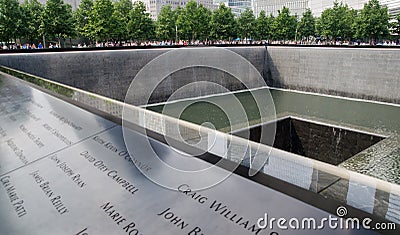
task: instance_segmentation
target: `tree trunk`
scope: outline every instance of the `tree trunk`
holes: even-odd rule
[[[45,35],[43,33],[43,47],[45,50],[46,46]]]

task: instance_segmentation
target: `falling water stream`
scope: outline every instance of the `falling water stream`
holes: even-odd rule
[[[351,129],[388,137],[381,141],[342,163],[339,166],[361,173],[373,176],[393,183],[400,184],[400,118],[400,105],[323,95],[278,89],[268,89],[271,93],[274,103],[277,117],[289,116],[293,116]],[[161,113],[165,107],[169,110],[183,110],[178,118],[199,124],[210,122],[218,129],[225,132],[229,132],[247,125],[247,123],[242,123],[234,117],[229,119],[221,108],[236,109],[231,96],[218,95],[199,99],[199,102],[189,101],[183,101],[153,105],[147,108]],[[253,96],[263,92],[267,92],[267,88],[254,91],[252,95],[248,92],[238,92],[235,95],[242,105],[246,112],[250,125],[254,125],[261,122],[261,118],[254,101]],[[339,135],[341,135],[340,130],[333,128],[332,135],[339,131]],[[218,107],[212,103],[219,103]],[[263,117],[263,121],[270,119]],[[340,141],[339,136],[335,141]]]

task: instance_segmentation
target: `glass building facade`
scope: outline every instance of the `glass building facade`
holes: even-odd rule
[[[307,8],[310,8],[314,15],[314,16],[319,17],[324,10],[333,6],[333,0],[252,0],[251,4],[254,12],[257,17],[262,9],[267,13],[267,15],[271,14],[275,16],[278,16],[278,11],[285,7],[290,9],[291,14],[300,16],[304,13]],[[387,6],[389,11],[389,15],[395,15],[400,14],[400,0],[380,0],[380,2],[383,6]],[[343,3],[348,5],[349,7],[360,11],[369,0],[342,0]]]
[[[189,1],[190,0],[144,0],[143,2],[145,3],[147,11],[150,15],[153,20],[157,20],[157,17],[161,10],[162,6],[167,5],[171,5],[173,10],[179,6],[184,8]],[[212,10],[218,7],[218,5],[214,5],[213,0],[197,0],[196,2],[211,10]]]
[[[284,7],[285,7],[289,8],[292,15],[296,15],[301,16],[308,7],[309,0],[253,0],[253,7],[255,15],[258,16],[263,9],[266,13],[268,15],[272,14],[273,16],[277,16],[279,11]]]
[[[250,0],[228,0],[228,5],[232,10],[232,14],[233,12],[235,16],[239,16],[243,11],[249,8],[250,9],[252,9],[252,1]]]

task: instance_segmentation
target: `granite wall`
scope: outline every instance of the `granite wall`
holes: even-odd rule
[[[255,47],[231,47],[227,49],[235,52],[247,59],[260,73],[269,86],[327,94],[395,103],[400,104],[400,50],[393,48],[356,48],[334,47],[296,47],[274,46],[259,46]],[[9,67],[93,92],[122,101],[131,82],[140,69],[153,59],[172,49],[159,49],[148,49],[93,51],[55,52],[35,53],[0,54],[0,64]],[[243,84],[226,72],[204,67],[196,67],[179,70],[162,80],[149,103],[165,101],[173,91],[189,83],[201,80],[214,82],[225,87],[230,90],[237,90],[244,89]],[[181,98],[209,94],[221,91],[210,89],[206,86],[197,88],[192,86],[191,92],[187,92]],[[244,78],[254,85],[252,78]]]
[[[339,164],[380,141],[383,139],[382,137],[354,131],[347,129],[294,119],[289,117],[270,124],[265,124],[261,126],[256,126],[246,130],[242,130],[232,133],[235,135],[246,138],[248,136],[250,140],[268,145],[272,142],[267,135],[262,135],[261,132],[272,130],[276,127],[276,134],[273,142],[273,146],[282,150],[335,165]]]
[[[59,52],[31,53],[0,54],[0,64],[12,68],[45,78],[92,92],[119,100],[123,101],[128,88],[137,73],[148,63],[155,58],[167,52],[172,49],[135,49],[133,50],[85,51]],[[193,67],[191,68],[184,68],[176,72],[165,78],[151,78],[155,79],[165,80],[160,83],[151,98],[150,103],[165,101],[173,91],[189,83],[197,81],[209,81],[214,82],[231,90],[245,89],[243,84],[229,74],[223,71],[205,67]],[[265,47],[237,47],[228,49],[240,55],[250,61],[255,68],[263,75],[265,67]],[[192,89],[182,95],[183,98],[219,92],[208,87],[200,87],[197,89],[192,87]]]
[[[389,102],[400,104],[400,49],[390,48],[353,48],[333,47],[329,48],[323,47],[286,47],[270,46],[266,56],[269,69],[267,79],[267,83],[271,86],[327,94]]]

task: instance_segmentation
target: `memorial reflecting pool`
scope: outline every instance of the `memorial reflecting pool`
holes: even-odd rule
[[[266,159],[261,170],[265,175],[271,176],[312,193],[353,207],[387,220],[400,223],[399,215],[400,207],[397,202],[400,197],[399,191],[400,179],[400,124],[399,120],[400,112],[399,105],[359,100],[271,88],[254,89],[251,95],[247,92],[236,92],[235,95],[244,108],[250,122],[250,133],[257,137],[257,128],[261,125],[277,124],[276,147],[281,149],[274,149],[270,157]],[[227,117],[224,112],[226,108],[236,110],[230,95],[217,95],[163,103],[140,108],[134,107],[135,112],[148,112],[152,123],[145,127],[160,134],[167,134],[170,120],[159,114],[166,110],[184,110],[178,117],[196,124],[211,123],[218,130],[239,135],[243,128],[248,128],[248,123],[243,123],[239,117]],[[35,84],[41,89],[45,90],[93,113],[100,111],[110,120],[121,117],[124,105],[120,102],[70,87],[58,84],[36,77],[14,71],[12,74]],[[30,100],[32,95],[26,93],[27,97],[21,96],[21,100],[13,98],[18,91],[22,94],[30,89],[17,87],[13,90],[8,88],[16,85],[12,76],[2,74],[0,78],[0,86],[4,95],[2,109],[5,115],[9,112],[20,112],[20,116],[28,115],[32,119],[32,114],[21,112],[20,102]],[[271,93],[275,106],[276,116],[261,116],[255,106],[253,97],[266,92]],[[249,145],[249,152],[240,164],[250,167],[257,153],[251,149],[254,145]],[[40,101],[53,105],[52,98],[40,99]],[[138,124],[147,122],[139,115]],[[79,116],[74,114],[71,118],[79,121]],[[99,155],[102,149],[93,147]],[[58,112],[66,112],[61,105]],[[341,156],[336,159],[332,151]],[[193,127],[184,123],[188,130]],[[83,156],[91,158],[82,150]],[[121,134],[119,130],[111,136]],[[367,177],[363,175],[371,176],[382,181]],[[224,108],[216,107],[215,103],[219,104]],[[361,177],[352,172],[362,173]],[[95,125],[90,122],[84,126]],[[125,164],[124,169],[129,172],[128,168]],[[104,161],[111,160],[104,156]],[[110,123],[103,128],[109,128]],[[276,190],[273,185],[267,185]],[[159,113],[147,111],[153,110]],[[68,159],[67,154],[63,158]],[[290,195],[296,197],[302,195]],[[193,104],[187,105],[194,100]],[[98,142],[92,145],[97,146]]]
[[[372,135],[379,136],[377,140],[371,139],[371,144],[368,148],[364,148],[340,164],[340,166],[351,170],[376,177],[392,183],[400,184],[400,159],[399,150],[400,144],[399,140],[400,126],[400,106],[392,104],[352,99],[285,90],[275,89],[269,89],[272,95],[276,110],[277,118],[291,116],[325,124],[341,128],[368,133]],[[211,103],[225,103],[224,107],[232,107],[230,96],[225,99],[223,95],[210,97],[201,99],[201,101],[187,106],[188,101],[175,102],[166,104],[149,106],[148,108],[155,111],[160,112],[165,108],[169,110],[179,110],[186,107],[179,118],[199,124],[210,122],[218,129],[226,132],[230,132],[241,128],[241,123],[236,123],[233,118],[231,125],[227,117],[221,109]],[[246,92],[240,92],[235,95],[242,104],[252,125],[257,125],[260,121],[260,114],[256,111],[254,100],[250,94]],[[353,148],[352,144],[356,145],[357,137],[353,141],[348,143],[348,148]],[[252,92],[256,94],[258,93],[265,92],[264,88]],[[333,137],[334,128],[323,130],[324,131],[330,131]]]
[[[349,170],[374,177],[395,184],[400,185],[400,105],[393,104],[308,93],[279,89],[270,88],[276,111],[276,119],[285,119],[292,117],[296,119],[305,121],[307,127],[302,131],[307,131],[306,135],[319,135],[311,132],[310,125],[316,124],[332,128],[319,129],[322,136],[327,135],[328,141],[335,141],[332,145],[339,145],[341,140],[346,142],[346,138],[335,138],[342,128],[355,133],[363,133],[364,136],[356,136],[344,145],[347,149],[334,149],[341,151],[353,152],[351,156],[341,162],[339,156],[330,163]],[[390,188],[381,191],[369,186],[365,186],[352,182],[352,175],[347,179],[342,179],[322,171],[312,173],[311,184],[305,183],[310,179],[299,177],[299,171],[303,172],[302,167],[294,166],[300,170],[289,169],[290,174],[298,178],[289,180],[290,182],[330,198],[355,206],[371,213],[382,215],[400,222],[399,215],[400,205],[394,202],[400,200],[400,195],[390,193]],[[216,127],[225,132],[240,132],[245,124],[236,123],[233,119],[233,125],[229,126],[229,121],[219,108],[211,103],[227,102],[224,107],[231,107],[232,98],[225,99],[223,95],[202,98],[200,102],[187,106],[188,101],[174,102],[157,105],[150,105],[149,109],[159,112],[167,108],[171,114],[173,109],[179,110],[186,107],[180,118],[200,124],[206,122],[212,122]],[[253,129],[260,124],[260,115],[255,110],[253,96],[266,91],[267,88],[254,91],[252,95],[247,92],[240,92],[236,94],[246,111]],[[323,160],[329,158],[326,153],[329,147],[315,148],[315,144],[313,149],[308,150],[314,154],[314,159]],[[370,143],[354,152],[363,139]],[[275,141],[283,141],[278,135]],[[279,178],[284,177],[279,173],[275,173]],[[241,164],[249,165],[248,160]],[[261,123],[268,122],[268,118],[265,119]],[[272,170],[265,168],[265,173]],[[279,124],[276,132],[279,134]]]

